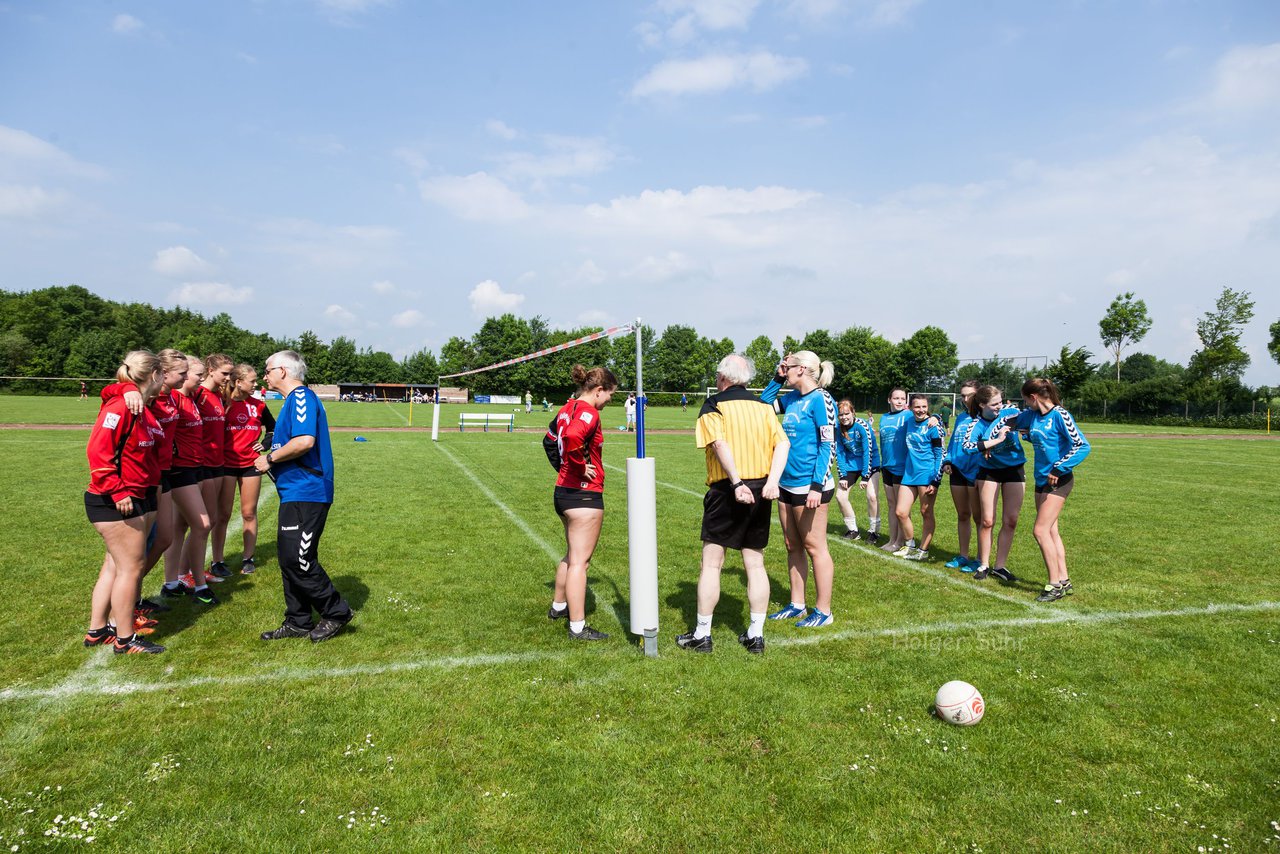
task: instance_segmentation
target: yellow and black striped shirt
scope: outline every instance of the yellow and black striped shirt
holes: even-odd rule
[[[768,476],[775,447],[786,438],[772,406],[761,401],[742,386],[734,386],[707,398],[696,422],[695,433],[697,447],[705,449],[708,474],[706,484],[710,485],[728,477],[711,447],[712,442],[724,440],[732,453],[739,478],[744,480],[764,478]]]

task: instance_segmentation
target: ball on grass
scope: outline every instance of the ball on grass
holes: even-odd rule
[[[985,709],[985,704],[981,695],[975,687],[963,680],[954,680],[946,683],[938,690],[935,700],[935,708],[939,717],[953,724],[967,726],[976,724],[982,719]]]

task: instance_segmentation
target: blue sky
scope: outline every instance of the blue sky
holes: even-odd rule
[[[1198,346],[1194,326],[1224,285],[1253,293],[1258,311],[1245,336],[1251,384],[1280,385],[1280,368],[1266,354],[1267,328],[1280,312],[1280,9],[1276,2],[942,2],[938,0],[660,0],[652,3],[305,0],[205,3],[0,2],[0,287],[18,291],[74,282],[108,298],[229,312],[240,325],[282,336],[345,336],[399,356],[474,332],[488,314],[542,315],[561,328],[642,318],[659,329],[678,322],[744,346],[752,337],[868,325],[895,341],[930,323],[948,330],[963,357],[1053,355],[1066,343],[1105,358],[1096,323],[1116,293],[1132,290],[1148,303],[1155,325],[1139,349],[1183,363]]]

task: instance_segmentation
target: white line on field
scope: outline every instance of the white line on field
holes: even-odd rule
[[[554,561],[559,561],[563,554],[541,537],[519,516],[497,497],[495,493],[491,490],[442,443],[433,443],[435,447],[466,475],[480,491],[510,519]]]
[[[233,676],[204,676],[157,682],[143,681],[107,682],[92,671],[110,659],[109,653],[95,656],[96,661],[81,668],[82,677],[74,676],[51,688],[9,688],[0,690],[0,702],[50,699],[63,700],[82,695],[119,696],[211,686],[224,687],[290,681],[301,681],[412,672],[430,669],[443,670],[528,663],[561,659],[579,654],[573,649],[420,658],[384,664],[359,664],[341,667],[285,668],[274,671]],[[1280,611],[1280,602],[1265,601],[1245,604],[1212,604],[1165,611],[1154,610],[1076,613],[1057,611],[1041,616],[915,624],[877,629],[852,629],[833,632],[816,631],[807,635],[769,639],[771,646],[798,646],[845,640],[903,636],[925,633],[960,633],[975,630],[1137,621],[1167,618],[1187,618]]]
[[[697,492],[675,484],[655,480],[656,484],[675,491],[701,499],[704,497],[704,493]],[[605,464],[606,468],[625,474],[625,469],[620,467],[609,464]]]
[[[382,401],[390,410],[400,418],[403,423],[408,424],[408,419],[395,408],[387,399],[383,398]]]

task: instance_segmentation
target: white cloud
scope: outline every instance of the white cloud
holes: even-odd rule
[[[460,218],[476,221],[508,221],[522,218],[530,214],[530,208],[519,193],[511,189],[500,179],[484,172],[478,172],[465,176],[442,176],[420,182],[421,197],[426,201],[438,204]]]
[[[414,309],[408,309],[392,316],[391,321],[392,326],[399,328],[410,328],[421,324],[423,319],[423,315],[421,311]]]
[[[632,93],[639,97],[662,95],[708,94],[746,86],[758,92],[766,91],[805,75],[808,70],[808,62],[799,58],[785,57],[766,51],[758,51],[750,54],[713,54],[690,60],[669,60],[658,64],[634,85]]]
[[[393,0],[313,0],[317,10],[333,24],[344,25],[350,25],[356,17],[369,13],[379,7],[390,5]]]
[[[610,233],[627,235],[628,239],[650,238],[686,241],[709,241],[738,246],[771,244],[780,238],[778,215],[797,210],[820,196],[816,193],[781,187],[760,187],[749,190],[734,188],[700,186],[686,193],[677,190],[645,191],[638,196],[615,198],[606,205],[588,205],[582,212],[584,228],[594,227]]]
[[[327,271],[358,268],[383,261],[394,252],[401,231],[392,227],[352,225],[333,226],[302,219],[285,218],[263,222],[258,227],[265,240],[263,247],[268,252],[295,258],[309,266]]]
[[[125,35],[139,31],[144,28],[143,22],[131,15],[122,13],[115,16],[110,27],[114,33]]]
[[[236,288],[226,283],[214,282],[194,282],[184,284],[170,294],[170,299],[180,305],[191,305],[215,307],[242,305],[250,302],[254,295],[254,289],[248,286]]]
[[[510,127],[500,120],[494,119],[487,121],[485,126],[487,131],[494,136],[508,141],[516,139],[520,135],[518,131]]]
[[[468,297],[473,313],[478,317],[482,317],[513,312],[525,301],[525,295],[505,292],[495,280],[486,280],[477,284],[470,293]]]
[[[644,257],[640,262],[623,273],[625,277],[649,283],[662,283],[710,277],[710,271],[686,254],[679,251],[671,251],[659,256],[651,255]]]
[[[73,177],[99,179],[107,177],[107,171],[98,166],[81,162],[57,147],[21,130],[0,125],[0,177],[10,175],[16,179],[30,180],[34,173],[64,177]]]
[[[380,281],[375,281],[371,286],[372,290],[379,295],[389,295],[395,293],[395,286],[390,281],[382,280]]]
[[[877,0],[871,3],[864,19],[871,25],[879,27],[888,27],[895,26],[904,22],[911,11],[920,4],[922,0]]]
[[[354,322],[358,319],[356,315],[339,304],[329,304],[324,311],[324,315],[329,318],[343,324],[350,324]]]
[[[698,26],[706,30],[746,29],[761,0],[663,0],[659,4],[659,9],[668,14],[678,15],[681,19],[690,18]]]
[[[1261,46],[1239,46],[1228,51],[1217,64],[1215,71],[1215,82],[1210,104],[1217,109],[1233,111],[1280,111],[1280,42]]]
[[[18,219],[34,219],[61,208],[68,200],[68,194],[59,190],[50,191],[38,186],[0,185],[0,217]]]
[[[536,184],[546,179],[574,177],[596,174],[605,170],[614,162],[616,155],[604,140],[597,138],[585,138],[551,135],[541,138],[547,153],[511,152],[498,157],[503,175],[516,179],[530,179]]]
[[[581,263],[569,280],[575,284],[584,284],[593,286],[603,284],[607,279],[607,273],[594,260],[588,259]]]
[[[159,274],[177,277],[185,277],[209,271],[211,265],[193,251],[184,246],[175,246],[157,251],[151,265],[152,269]]]

